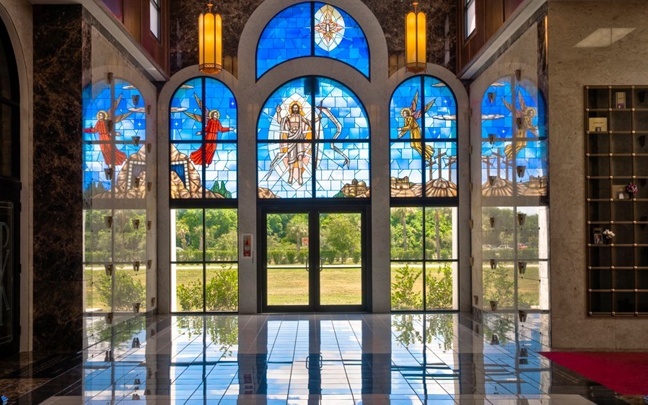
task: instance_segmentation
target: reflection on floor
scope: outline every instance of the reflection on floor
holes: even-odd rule
[[[548,315],[530,314],[522,323],[516,314],[487,314],[481,323],[459,314],[300,314],[281,315],[237,315],[142,317],[132,319],[106,332],[97,318],[89,318],[86,323],[88,332],[87,349],[80,353],[0,361],[0,395],[7,397],[9,403],[96,403],[107,404],[145,401],[156,404],[231,404],[242,403],[303,404],[318,403],[341,404],[426,404],[518,404],[641,403],[639,398],[619,398],[611,391],[546,360],[537,353],[549,349]]]

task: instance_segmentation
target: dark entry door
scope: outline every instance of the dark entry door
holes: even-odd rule
[[[367,257],[366,214],[365,209],[327,210],[315,208],[282,210],[265,210],[262,215],[263,227],[260,231],[261,246],[260,275],[262,288],[261,303],[263,312],[288,311],[355,311],[366,310]]]
[[[12,182],[0,179],[0,217],[0,354],[7,355],[17,353],[19,349],[19,314],[18,310],[19,298],[18,234],[19,194],[19,186]]]

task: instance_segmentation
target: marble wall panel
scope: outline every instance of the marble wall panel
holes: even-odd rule
[[[53,6],[35,5],[33,9],[34,22],[34,146],[33,173],[34,211],[33,216],[34,248],[33,265],[34,351],[81,348],[82,312],[82,275],[81,156],[80,130],[81,114],[81,80],[83,55],[86,50],[82,28],[82,9],[81,5]]]
[[[433,2],[421,2],[418,9],[426,13],[428,32],[428,62],[449,67],[451,71],[456,71],[456,0],[438,0]],[[197,64],[197,16],[206,9],[204,0],[183,0],[174,2],[170,12],[170,25],[171,75],[185,67]],[[412,8],[411,2],[404,0],[362,0],[377,18],[384,32],[390,56],[404,53],[404,25],[405,16]],[[217,4],[216,9],[223,17],[223,56],[237,56],[238,40],[249,17],[263,0],[234,0],[221,4]]]
[[[584,162],[584,112],[583,87],[587,85],[648,85],[648,49],[645,45],[648,41],[648,11],[644,0],[623,1],[623,8],[613,1],[550,1],[548,15],[548,46],[547,57],[549,69],[549,114],[551,174],[550,181],[551,201],[552,322],[552,343],[555,348],[602,349],[636,348],[639,341],[645,342],[645,332],[648,319],[627,319],[592,317],[587,316],[586,254],[586,236]],[[607,46],[582,48],[575,45],[597,29],[615,27],[635,28],[629,35]]]

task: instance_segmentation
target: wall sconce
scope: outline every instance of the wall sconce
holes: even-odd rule
[[[520,261],[522,262],[518,262],[518,266],[519,274],[525,274],[527,265],[527,264],[528,263]]]
[[[520,178],[524,177],[525,173],[526,167],[525,165],[519,165],[517,166],[516,167],[516,171],[518,178]]]
[[[413,73],[425,71],[426,67],[426,15],[422,12],[417,12],[418,1],[414,1],[412,4],[415,9],[406,15],[406,23],[405,42],[406,70]]]
[[[490,268],[494,270],[496,269],[497,265],[497,263],[495,259],[490,259]]]
[[[151,182],[147,182],[147,191],[149,191],[149,193],[152,189],[152,187],[153,183]]]
[[[490,144],[493,144],[495,140],[496,136],[495,134],[488,134],[488,140]]]
[[[137,272],[138,270],[139,272],[140,266],[140,260],[135,260],[133,263],[133,270]]]
[[[152,149],[152,145],[151,143],[147,143],[146,146],[146,152],[149,153],[150,153]]]
[[[516,69],[515,72],[514,71],[516,81],[518,81],[518,83],[521,79],[521,69]]]
[[[152,225],[152,221],[147,221],[147,230],[151,230]]]
[[[112,167],[108,167],[104,169],[104,171],[106,179],[111,180],[113,176],[114,170]]]
[[[520,310],[518,312],[520,322],[524,323],[525,321],[526,323],[527,315],[526,311]]]
[[[152,266],[152,259],[148,259],[150,260],[147,260],[147,269],[150,269]]]
[[[489,217],[489,223],[491,228],[494,228],[495,224],[495,217]]]
[[[139,229],[140,223],[140,219],[132,219],[132,224],[134,229]]]
[[[489,180],[488,178],[489,184],[492,188],[493,187],[496,181],[497,177],[495,176],[489,176]]]
[[[207,11],[200,14],[198,21],[198,30],[199,44],[198,48],[199,54],[199,70],[204,73],[211,74],[216,74],[220,72],[222,68],[222,20],[221,15],[212,11],[213,3],[209,2]]]
[[[519,226],[523,226],[524,225],[526,220],[527,214],[523,213],[518,213],[517,216],[518,224]]]
[[[493,334],[491,340],[491,345],[499,345],[499,339],[497,335],[495,334]]]
[[[141,345],[140,341],[138,337],[134,337],[132,341],[132,342],[131,348],[140,348],[141,346]]]
[[[141,304],[138,302],[134,303],[133,304],[133,312],[135,313],[139,313]]]
[[[113,270],[113,264],[111,263],[106,262],[104,265],[105,269],[105,273],[108,277],[112,276]]]
[[[487,95],[490,105],[491,104],[495,101],[495,93],[493,92],[488,92]]]
[[[136,135],[137,136],[132,136],[132,139],[135,146],[139,146],[140,141],[141,137]]]
[[[113,217],[111,216],[104,216],[104,221],[107,228],[111,228],[113,223]]]

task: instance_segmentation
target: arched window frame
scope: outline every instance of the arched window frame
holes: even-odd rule
[[[350,66],[362,73],[365,77],[370,78],[371,63],[370,52],[367,38],[362,28],[352,16],[342,9],[323,2],[305,2],[291,5],[278,13],[275,17],[268,21],[261,34],[256,49],[256,77],[258,81],[266,73],[281,64],[293,59],[305,57],[328,57]],[[352,49],[361,55],[357,58],[349,60],[340,57],[337,45],[343,41],[360,42],[354,46],[344,49]],[[280,58],[264,67],[260,67],[260,62],[270,52],[284,54],[286,58]],[[273,35],[267,31],[273,29],[273,23],[280,27],[289,23],[292,19],[297,20],[293,27],[288,26],[282,34]],[[288,47],[285,41],[290,37],[290,44],[297,45],[298,49],[292,56],[287,55]],[[354,35],[353,39],[345,38],[344,33],[348,30],[356,31],[361,35]],[[263,48],[265,42],[276,41],[280,41],[278,46]],[[304,13],[300,18],[305,21],[300,24],[298,19],[290,14],[291,12]],[[332,31],[336,35],[329,35]],[[346,21],[352,23],[347,25]],[[318,17],[321,21],[317,22]]]
[[[442,79],[428,75],[416,75],[400,83],[390,98],[390,127],[391,225],[392,311],[457,309],[458,303],[459,247],[458,240],[458,140],[457,104],[455,93]],[[405,227],[420,228],[420,234],[405,235]],[[414,280],[413,290],[403,294],[408,278]],[[413,182],[409,176],[401,176],[406,172],[415,173]],[[447,174],[444,179],[444,157]]]

